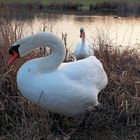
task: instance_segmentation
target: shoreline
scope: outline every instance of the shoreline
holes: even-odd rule
[[[23,11],[23,10],[39,12],[54,13],[67,13],[71,12],[75,14],[92,15],[99,14],[104,15],[113,14],[119,16],[130,16],[139,17],[140,15],[140,3],[136,4],[137,3],[132,4],[132,3],[130,4],[126,2],[115,2],[109,3],[111,2],[106,2],[96,3],[95,5],[91,4],[87,6],[85,5],[74,3],[72,4],[68,3],[64,3],[58,4],[60,3],[55,4],[51,3],[47,5],[42,4],[41,2],[23,3],[7,3],[1,2],[0,4],[0,8],[4,10],[5,9],[17,11]]]

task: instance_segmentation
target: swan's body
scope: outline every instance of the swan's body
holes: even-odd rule
[[[49,56],[33,59],[27,62],[22,66],[18,72],[17,77],[17,83],[18,87],[21,92],[21,94],[34,103],[44,108],[56,113],[63,114],[69,116],[73,116],[85,112],[89,107],[93,107],[99,103],[97,98],[98,94],[107,84],[107,77],[105,72],[101,63],[95,56],[91,56],[85,59],[73,62],[67,63],[61,63],[64,59],[65,53],[65,48],[61,40],[57,37],[51,33],[39,33],[32,36],[16,42],[13,46],[20,44],[19,51],[20,56],[24,55],[28,52],[38,47],[43,46],[49,46],[52,50],[52,54]]]
[[[75,56],[77,60],[83,59],[93,55],[94,54],[93,51],[93,45],[86,40],[85,36],[85,32],[84,28],[80,28],[80,36],[81,40],[77,43],[74,51]]]

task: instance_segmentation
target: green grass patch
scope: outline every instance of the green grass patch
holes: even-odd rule
[[[136,3],[140,2],[139,0],[117,0],[119,1],[113,0],[70,0],[72,1],[66,0],[60,0],[62,1],[54,0],[49,1],[51,0],[37,0],[34,2],[40,2],[45,5],[54,4],[60,4],[58,5],[65,4],[79,4],[83,5],[88,6],[91,4],[94,5],[98,3],[108,2],[110,3],[119,2],[121,2],[119,3],[124,2],[132,4],[130,3]],[[1,0],[2,2],[7,3],[16,3],[23,4],[21,3],[27,4],[25,3],[29,4],[27,3],[32,3],[35,1],[29,0],[23,0],[25,1],[21,0],[22,1],[16,0]]]

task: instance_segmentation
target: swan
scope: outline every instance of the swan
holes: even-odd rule
[[[63,63],[65,57],[66,51],[63,42],[55,34],[47,32],[41,32],[17,41],[11,46],[9,50],[10,58],[8,64],[12,64],[16,59],[24,56],[30,52],[37,48],[43,47],[47,47],[51,48],[52,52],[49,56],[42,57],[33,59],[28,61],[22,65],[18,71],[17,76],[17,84],[18,88],[23,96],[33,103],[38,105],[41,107],[50,111],[68,116],[73,116],[84,113],[87,109],[93,107],[98,104],[98,99],[97,97],[99,92],[107,85],[108,81],[106,73],[103,68],[102,64],[95,56],[91,56],[85,59],[73,62]]]
[[[81,40],[77,43],[74,51],[74,54],[77,60],[83,59],[87,57],[92,56],[94,54],[93,49],[93,45],[86,40],[85,37],[85,30],[82,26],[80,29],[80,36]]]

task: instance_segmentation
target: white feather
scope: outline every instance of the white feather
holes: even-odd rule
[[[74,54],[77,60],[83,59],[88,57],[94,55],[94,48],[92,44],[87,41],[85,35],[86,37],[84,28],[81,28],[80,27],[80,31],[82,29],[83,33],[83,35],[79,42],[77,43],[75,47]]]
[[[56,113],[63,114],[68,116],[72,116],[83,113],[90,107],[93,107],[98,104],[98,93],[108,84],[107,76],[101,63],[95,56],[91,56],[85,59],[73,62],[67,63],[62,63],[64,59],[65,55],[65,48],[61,40],[56,36],[51,33],[41,33],[34,35],[29,38],[25,38],[22,40],[15,43],[20,44],[19,51],[21,56],[27,53],[26,50],[29,51],[29,47],[32,50],[38,47],[43,46],[49,46],[52,50],[52,54],[49,56],[39,58],[28,61],[23,65],[18,72],[17,77],[17,83],[18,87],[21,92],[21,94],[34,103],[44,108]],[[26,46],[23,45],[26,44]]]

